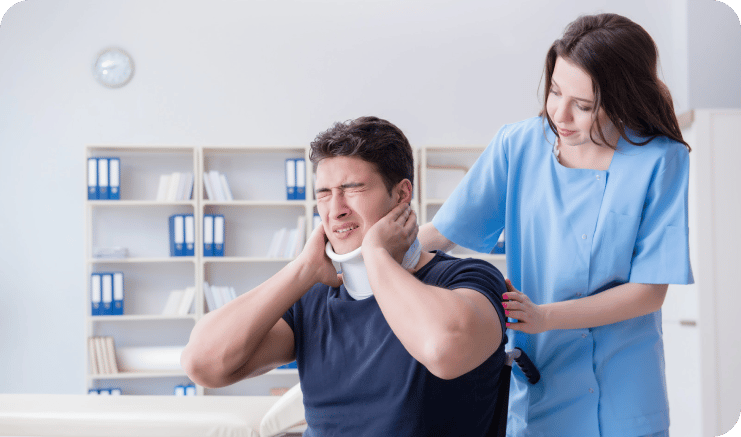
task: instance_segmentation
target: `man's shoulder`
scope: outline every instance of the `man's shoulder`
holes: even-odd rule
[[[437,250],[434,257],[423,269],[419,270],[419,279],[427,283],[438,283],[456,279],[463,276],[470,277],[491,278],[496,282],[503,281],[503,275],[495,266],[484,260],[477,258],[462,258],[453,256]]]

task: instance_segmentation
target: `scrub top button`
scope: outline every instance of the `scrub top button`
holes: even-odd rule
[[[582,237],[582,239],[587,239],[587,235],[585,234],[583,234]]]
[[[587,336],[587,334],[583,333],[582,336],[582,338],[586,338]]]
[[[576,293],[578,297],[581,297],[583,295],[581,294],[583,293],[579,292],[577,293]]]
[[[594,389],[593,388],[589,388],[589,392],[592,393],[594,393]]]
[[[600,180],[600,175],[596,175],[596,179],[599,180]]]

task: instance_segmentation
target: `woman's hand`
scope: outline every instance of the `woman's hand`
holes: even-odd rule
[[[535,304],[523,293],[514,288],[509,279],[506,279],[507,292],[502,295],[504,300],[503,305],[506,316],[518,320],[516,323],[506,323],[507,327],[514,330],[532,334],[543,332],[550,329],[547,326],[547,317],[546,313],[541,306]]]

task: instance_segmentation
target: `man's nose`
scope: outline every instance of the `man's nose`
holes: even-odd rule
[[[345,217],[350,214],[350,210],[346,202],[343,191],[340,191],[332,195],[332,199],[330,205],[330,216],[336,219],[340,219]]]

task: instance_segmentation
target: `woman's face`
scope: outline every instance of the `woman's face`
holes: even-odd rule
[[[607,140],[613,144],[611,139],[617,140],[614,127],[602,108],[594,114],[594,94],[592,88],[592,81],[588,74],[580,68],[562,57],[558,57],[555,64],[552,79],[551,87],[546,104],[547,113],[557,128],[561,145],[576,146],[587,144],[593,144],[591,137],[599,142],[599,134],[591,129],[595,118],[599,118],[600,124]]]

